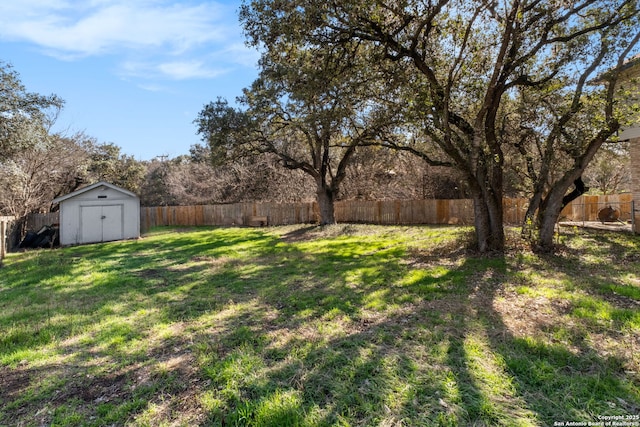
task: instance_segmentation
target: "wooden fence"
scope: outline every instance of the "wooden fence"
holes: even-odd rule
[[[318,222],[319,213],[316,202],[296,203],[267,203],[256,202],[216,205],[141,207],[140,213],[142,233],[156,226],[254,225],[262,224],[277,225],[312,223]],[[340,201],[335,204],[336,221],[343,223],[365,223],[389,225],[434,224],[474,224],[473,201],[464,199],[450,200],[427,200],[367,201]],[[632,208],[632,194],[604,196],[582,196],[575,200],[562,211],[561,220],[574,221],[598,221],[598,211],[604,207],[611,206],[619,210],[621,221],[630,220]],[[527,206],[527,199],[505,199],[503,203],[505,224],[520,225],[523,221]],[[59,220],[58,213],[32,215],[28,221],[28,229],[37,230],[46,225],[57,224]]]
[[[317,222],[317,215],[315,203],[239,203],[237,204],[211,205],[141,207],[141,230],[145,231],[156,226],[190,226],[213,225],[248,225],[260,218],[265,225],[281,225]]]
[[[147,229],[160,225],[184,225],[188,226],[211,225],[248,225],[259,222],[255,219],[264,219],[267,225],[281,225],[305,223],[314,223],[318,221],[318,211],[317,204],[313,202],[305,203],[247,203],[206,206],[173,206],[141,208],[141,229]],[[437,219],[448,219],[450,210],[448,201],[440,201],[432,206],[424,201],[401,201],[379,202],[344,201],[335,203],[335,214],[338,222],[353,222],[383,224],[399,224],[437,223]],[[465,205],[465,201],[457,201],[456,205]]]
[[[305,203],[245,203],[224,205],[146,207],[141,208],[141,230],[147,230],[152,227],[164,225],[189,226],[212,225],[247,225],[263,223],[270,225],[282,225],[318,222],[319,214],[317,205],[314,201]],[[410,200],[406,201],[341,201],[335,203],[335,214],[337,222],[346,223],[401,224],[469,224],[473,222],[473,211],[472,202],[468,200]]]
[[[52,212],[48,213],[35,214],[31,215],[27,218],[26,230],[30,230],[37,232],[45,226],[49,226],[59,224],[59,212]]]
[[[257,218],[264,218],[267,225],[281,225],[318,222],[318,209],[315,201],[306,203],[245,203],[224,205],[146,207],[141,208],[141,230],[147,230],[152,227],[165,225],[188,226],[211,225],[250,225]],[[348,200],[336,202],[335,207],[336,221],[342,223],[366,223],[387,225],[436,224],[474,224],[473,201],[465,199],[443,200],[428,199],[424,200],[367,201]],[[632,194],[604,196],[583,196],[575,200],[564,209],[560,219],[574,221],[598,221],[598,211],[610,205],[620,211],[620,219],[624,221],[631,219]],[[528,203],[527,199],[508,199],[503,202],[505,224],[519,225],[523,222]]]
[[[424,200],[376,201],[349,201],[337,202],[335,208],[337,222],[354,222],[391,225],[432,224],[473,224],[474,220],[473,201],[465,199],[439,200],[431,199]],[[522,223],[527,206],[527,199],[504,199],[503,203],[504,215],[504,223],[509,224],[518,224]]]
[[[561,220],[576,221],[582,221],[589,222],[598,221],[598,212],[605,207],[611,207],[619,211],[619,220],[624,222],[632,220],[633,204],[633,194],[620,194],[618,195],[590,196],[582,196],[571,203],[563,209],[560,218]]]
[[[7,244],[7,235],[9,231],[9,225],[14,219],[14,217],[6,216],[0,216],[0,265],[2,264],[2,260],[6,255],[8,249]]]

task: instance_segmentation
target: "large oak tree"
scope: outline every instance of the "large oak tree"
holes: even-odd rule
[[[576,183],[596,151],[620,127],[620,118],[614,107],[615,73],[605,82],[602,90],[591,89],[587,84],[605,70],[614,68],[633,52],[638,30],[638,0],[375,0],[254,0],[244,5],[241,14],[247,33],[254,43],[260,42],[267,50],[278,49],[283,40],[307,48],[319,46],[329,49],[348,43],[366,44],[383,62],[370,61],[371,68],[393,62],[401,71],[390,82],[404,86],[405,120],[412,125],[411,137],[397,143],[398,148],[408,149],[435,164],[452,164],[464,176],[474,203],[478,249],[483,252],[504,250],[504,239],[502,203],[507,153],[523,158],[532,175],[531,210],[539,212],[535,237],[539,247],[549,250],[553,242],[548,228],[557,218],[567,191]],[[557,179],[550,179],[551,159],[561,152],[568,158],[561,171],[553,171]],[[519,127],[517,117],[534,116],[534,125],[525,119]]]

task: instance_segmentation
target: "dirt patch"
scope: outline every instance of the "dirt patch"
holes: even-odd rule
[[[294,243],[298,242],[314,240],[322,236],[323,227],[315,225],[300,228],[296,228],[291,231],[287,232],[281,236],[281,240],[287,243]]]
[[[528,297],[512,292],[503,292],[493,302],[493,309],[504,326],[502,333],[517,337],[533,337],[549,344],[560,344],[575,354],[586,354],[595,352],[604,360],[609,360],[613,357],[620,361],[623,370],[629,375],[638,375],[640,371],[640,360],[637,356],[638,348],[633,338],[625,337],[624,331],[608,328],[586,328],[580,321],[570,316],[575,304],[565,299],[549,298],[541,296],[533,297]]]
[[[591,293],[596,297],[604,300],[619,309],[638,310],[640,311],[640,301],[634,299],[620,294],[615,292],[615,286],[612,287],[612,292],[602,293]]]
[[[163,422],[189,425],[198,424],[206,418],[205,412],[201,406],[198,398],[205,384],[199,374],[197,362],[191,353],[176,348],[177,351],[163,353],[160,359],[153,359],[94,376],[83,365],[53,366],[33,368],[21,367],[14,368],[0,367],[0,406],[6,407],[9,402],[15,401],[22,395],[32,392],[41,397],[31,400],[35,403],[6,409],[0,420],[0,424],[11,420],[20,419],[35,425],[46,425],[51,423],[53,411],[57,408],[64,407],[72,408],[75,413],[87,419],[97,416],[97,408],[101,405],[110,405],[117,407],[142,398],[148,401],[140,410],[154,406],[154,422]],[[52,387],[49,382],[60,385]],[[137,410],[131,414],[135,419]]]
[[[551,300],[545,297],[528,298],[515,292],[503,292],[500,296],[493,301],[493,308],[500,316],[502,322],[510,333],[514,336],[538,336],[551,330],[554,326],[558,325],[560,319],[571,310],[571,304],[565,300]]]
[[[51,400],[55,405],[63,404],[67,401],[74,398],[79,399],[89,404],[96,404],[113,401],[124,401],[131,398],[131,391],[128,386],[130,382],[130,375],[126,372],[117,372],[95,377],[89,375],[75,374],[64,387],[53,395]]]
[[[435,266],[443,266],[451,268],[455,268],[460,262],[468,251],[468,249],[463,246],[455,245],[451,245],[449,249],[443,248],[436,250],[427,250],[420,248],[409,248],[406,260],[401,262],[415,269],[428,268]]]
[[[285,228],[280,236],[281,240],[287,243],[291,243],[321,239],[325,239],[344,236],[375,234],[375,230],[379,229],[378,226],[363,224],[336,224],[320,226],[321,225],[312,225],[301,227],[297,226],[293,228]]]
[[[0,366],[0,403],[5,403],[14,400],[14,398],[20,395],[29,387],[32,377],[37,378],[38,376],[38,372],[34,370],[19,366],[16,368],[11,368],[4,366]]]

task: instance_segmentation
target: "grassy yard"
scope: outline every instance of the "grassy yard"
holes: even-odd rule
[[[640,424],[640,410],[640,239],[630,235],[580,231],[563,234],[558,256],[539,256],[519,248],[500,258],[482,258],[466,251],[471,230],[458,227],[389,227],[340,225],[326,228],[299,226],[258,229],[241,228],[159,229],[140,240],[11,254],[0,272],[0,425],[263,426],[545,426],[560,422],[596,422],[615,415]]]

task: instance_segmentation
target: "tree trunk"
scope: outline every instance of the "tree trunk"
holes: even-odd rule
[[[502,199],[498,200],[489,193],[478,191],[473,193],[475,224],[475,230],[478,250],[482,253],[503,253],[505,245],[505,238],[503,224],[503,218]]]
[[[335,218],[334,203],[335,196],[334,193],[331,189],[319,185],[317,192],[317,200],[319,208],[320,220],[320,225],[326,225],[335,224],[336,222]]]
[[[473,202],[475,222],[475,228],[478,250],[482,253],[491,253],[498,254],[503,253],[505,244],[503,219],[501,177],[495,175],[492,180],[493,185],[484,177],[488,175],[485,171],[481,170],[476,176],[470,177],[469,181]],[[499,171],[494,171],[494,173],[499,173]]]
[[[485,204],[481,197],[474,196],[473,200],[474,204],[474,219],[475,231],[477,243],[477,247],[480,252],[484,253],[489,251],[490,245],[491,228],[488,213]]]
[[[550,194],[547,198],[546,203],[543,203],[544,207],[539,213],[538,218],[538,238],[536,244],[536,249],[541,252],[549,253],[553,251],[554,247],[553,240],[555,233],[555,228],[557,220],[563,207],[562,204],[562,195]]]
[[[539,225],[538,234],[537,249],[542,252],[552,252],[554,248],[553,241],[555,233],[555,227],[562,210],[566,205],[580,196],[589,190],[584,184],[580,176],[572,182],[576,189],[565,195],[569,185],[560,185],[569,180],[566,179],[557,184],[542,203],[538,218]]]

